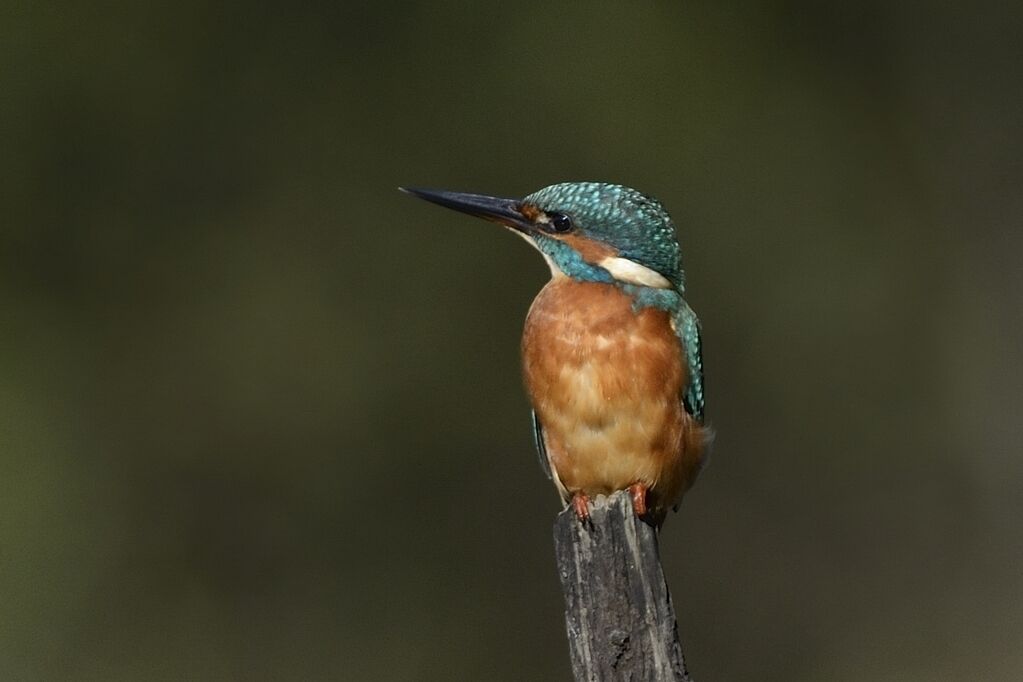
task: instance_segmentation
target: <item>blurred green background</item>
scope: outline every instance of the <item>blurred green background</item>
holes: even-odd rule
[[[395,186],[409,184],[518,196],[564,179],[621,181],[663,199],[679,226],[693,305],[703,319],[711,421],[719,432],[711,465],[663,532],[662,550],[691,670],[698,680],[1012,680],[1023,670],[1023,481],[1021,408],[1023,92],[1020,87],[1023,6],[786,1],[763,3],[295,3],[4,3],[2,7],[0,220],[0,680],[568,680],[570,674],[550,533],[558,498],[537,467],[519,375],[518,342],[525,311],[548,274],[540,257],[502,229],[402,197]]]

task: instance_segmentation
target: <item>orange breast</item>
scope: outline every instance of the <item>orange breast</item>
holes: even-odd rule
[[[543,426],[548,456],[566,502],[574,493],[607,494],[639,482],[649,487],[648,506],[663,512],[680,498],[698,473],[703,454],[703,429],[683,409],[681,398],[687,379],[683,351],[666,312],[648,307],[633,313],[631,298],[615,286],[597,283],[584,283],[565,278],[555,278],[539,293],[527,317],[522,346],[526,387]]]

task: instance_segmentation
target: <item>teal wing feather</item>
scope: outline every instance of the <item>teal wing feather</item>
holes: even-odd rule
[[[538,456],[541,468],[549,480],[553,478],[549,459],[547,454],[544,440],[543,429],[535,410],[532,410],[532,418],[534,441]]]
[[[683,395],[683,403],[686,411],[701,423],[704,421],[704,380],[702,356],[702,346],[699,321],[696,315],[688,305],[683,301],[674,318],[675,330],[684,349],[688,368],[689,382]]]

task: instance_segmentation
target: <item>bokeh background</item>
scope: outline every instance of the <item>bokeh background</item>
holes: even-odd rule
[[[1023,476],[1021,406],[1023,106],[1020,5],[786,1],[759,3],[418,3],[2,3],[0,191],[0,679],[20,680],[566,680],[570,674],[550,532],[558,499],[536,464],[518,366],[520,323],[548,273],[540,258],[506,231],[399,195],[396,185],[409,184],[518,196],[559,180],[624,182],[663,199],[680,228],[692,304],[704,321],[710,418],[719,433],[711,465],[663,532],[662,549],[690,667],[698,680],[1017,680],[1023,672]]]

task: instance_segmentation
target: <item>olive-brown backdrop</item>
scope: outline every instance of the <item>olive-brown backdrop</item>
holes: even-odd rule
[[[1021,402],[1023,107],[1020,6],[789,1],[766,3],[295,3],[4,2],[0,7],[0,313],[0,678],[7,680],[559,680],[570,676],[550,533],[558,499],[536,464],[518,371],[518,337],[529,302],[548,275],[540,257],[501,229],[400,196],[395,186],[411,184],[516,196],[565,179],[620,181],[663,199],[679,226],[693,306],[704,320],[709,417],[719,434],[710,466],[661,536],[690,666],[698,680],[1016,680],[1023,668],[1023,476]]]

